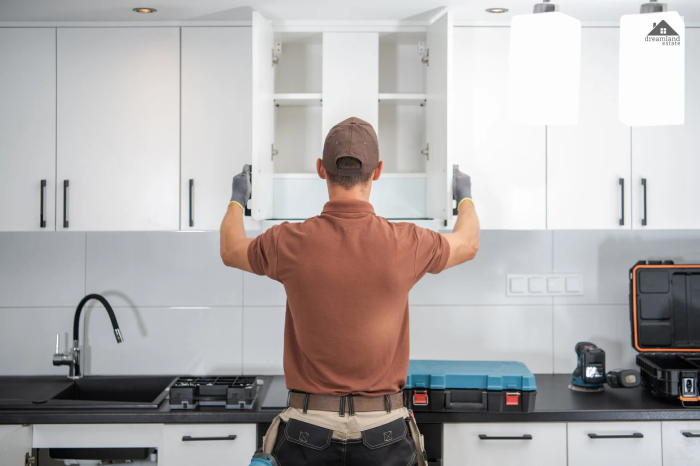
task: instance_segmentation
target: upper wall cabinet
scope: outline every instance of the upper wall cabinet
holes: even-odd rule
[[[146,28],[59,28],[57,36],[58,75],[57,90],[57,220],[58,229],[83,230],[177,230],[179,226],[180,104],[180,29],[166,27]]]
[[[507,84],[510,28],[456,27],[454,31],[454,96],[451,109],[451,163],[459,165],[460,170],[472,177],[472,192],[483,229],[517,229],[530,230],[546,228],[546,131],[544,126],[517,125],[508,121]]]
[[[55,213],[56,98],[56,28],[0,28],[0,231],[55,230]]]
[[[449,71],[452,41],[452,25],[450,16],[446,14],[430,26],[426,32],[396,32],[379,34],[375,32],[284,32],[276,34],[260,15],[253,14],[254,129],[252,215],[260,219],[303,219],[319,214],[328,198],[325,181],[316,175],[316,160],[321,157],[325,136],[332,126],[353,115],[370,122],[379,135],[380,157],[386,164],[381,179],[374,183],[370,200],[378,214],[390,219],[414,221],[427,218],[447,219],[451,212],[451,173],[447,171],[448,145],[448,105],[452,75]]]
[[[686,45],[685,63],[686,77],[686,87],[685,124],[680,126],[634,127],[632,131],[632,162],[633,209],[632,214],[633,228],[668,229],[700,229],[700,184],[698,177],[700,170],[700,29],[686,28]],[[658,89],[663,89],[663,72],[658,77]],[[659,98],[663,99],[663,92],[659,92]]]
[[[251,67],[252,45],[252,32],[250,27],[183,27],[182,31],[181,70],[182,87],[181,170],[181,200],[180,224],[182,230],[218,230],[230,197],[232,177],[241,171],[243,165],[251,163],[252,143],[252,71]]]
[[[631,162],[630,128],[620,122],[618,116],[619,28],[582,28],[582,48],[580,113],[578,125],[564,126],[548,126],[547,131],[547,223],[548,229],[631,229],[632,218],[630,208]]]

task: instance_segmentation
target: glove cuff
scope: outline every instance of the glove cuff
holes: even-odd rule
[[[469,201],[475,206],[473,199],[466,197],[468,198],[464,198],[458,203],[457,208],[458,209],[464,201]]]
[[[245,210],[244,207],[237,201],[233,200],[229,202],[228,206],[232,205],[230,204],[235,204],[241,208],[244,214],[245,214]]]

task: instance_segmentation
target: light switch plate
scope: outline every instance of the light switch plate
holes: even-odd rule
[[[507,277],[507,296],[582,296],[584,292],[582,274],[550,274],[528,275],[509,275]]]

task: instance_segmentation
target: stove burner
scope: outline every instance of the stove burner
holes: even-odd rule
[[[252,409],[253,405],[258,394],[259,388],[263,382],[254,376],[221,376],[219,377],[179,377],[170,390],[170,408],[175,409],[194,409],[200,406],[223,406],[227,409]]]

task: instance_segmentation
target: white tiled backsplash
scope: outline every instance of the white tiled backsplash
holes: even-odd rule
[[[65,374],[67,369],[50,365],[57,332],[64,346],[69,340],[75,306],[86,293],[103,293],[114,307],[126,342],[116,344],[106,313],[95,304],[86,307],[85,370],[86,374],[282,374],[282,360],[285,294],[281,283],[224,267],[219,258],[219,232],[175,232],[61,233],[0,233],[0,375],[39,374]],[[476,260],[436,275],[428,275],[410,292],[412,357],[431,359],[519,359],[537,373],[570,373],[575,365],[574,346],[577,341],[591,340],[606,350],[608,367],[634,367],[634,352],[631,348],[628,309],[628,271],[636,261],[646,259],[670,259],[680,263],[700,263],[700,231],[484,231]],[[507,275],[548,276],[581,276],[583,293],[579,296],[508,296]]]

